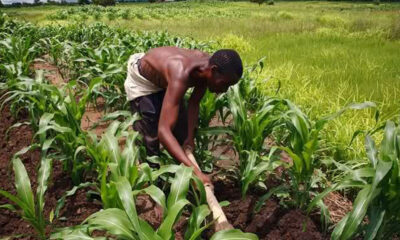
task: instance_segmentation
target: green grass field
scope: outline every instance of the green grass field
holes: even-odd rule
[[[261,57],[266,57],[264,71],[260,76],[259,86],[268,94],[274,94],[279,82],[281,86],[278,94],[293,101],[312,117],[316,119],[339,109],[350,102],[371,100],[378,103],[382,120],[393,118],[399,113],[400,77],[400,4],[386,4],[376,5],[364,3],[332,2],[277,2],[273,5],[262,5],[246,2],[180,2],[176,3],[160,3],[120,4],[113,8],[121,10],[108,12],[97,16],[80,12],[73,13],[62,19],[65,12],[78,7],[50,6],[23,8],[12,8],[3,10],[9,15],[41,25],[50,24],[67,24],[73,21],[87,22],[102,21],[113,26],[127,29],[153,31],[165,30],[174,35],[188,36],[196,39],[215,42],[221,47],[237,49],[247,64],[255,63]],[[358,155],[364,149],[362,137],[357,138],[350,148],[348,144],[354,132],[359,129],[368,129],[374,126],[375,122],[373,110],[347,113],[329,124],[326,133],[328,138],[338,149],[337,159],[343,157],[342,153]]]

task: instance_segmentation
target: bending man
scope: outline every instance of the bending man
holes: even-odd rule
[[[153,49],[146,53],[138,53],[131,56],[128,62],[128,74],[124,86],[133,112],[137,112],[141,115],[142,119],[134,123],[134,129],[142,135],[148,156],[159,154],[159,142],[177,161],[194,168],[194,173],[206,184],[211,184],[209,177],[191,163],[182,148],[187,147],[194,149],[194,135],[198,120],[199,104],[207,89],[215,93],[226,92],[230,86],[236,84],[241,77],[243,72],[242,62],[237,52],[233,50],[219,50],[212,55],[196,50],[183,49],[175,47],[162,47]],[[187,90],[194,87],[186,111],[184,96]]]

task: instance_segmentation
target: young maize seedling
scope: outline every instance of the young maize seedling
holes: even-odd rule
[[[374,141],[370,135],[366,136],[365,146],[369,164],[360,168],[354,169],[348,168],[348,173],[343,179],[314,198],[309,207],[309,211],[330,192],[343,189],[354,188],[361,188],[353,204],[353,210],[346,215],[337,225],[332,234],[332,239],[353,239],[356,234],[364,234],[364,239],[390,239],[400,232],[399,226],[400,222],[400,176],[399,172],[400,160],[400,127],[395,125],[392,121],[387,121],[384,132],[384,136],[378,151]],[[369,218],[367,222],[363,221],[365,217]]]
[[[2,195],[15,204],[13,205],[9,204],[1,205],[0,207],[19,212],[17,209],[21,210],[20,214],[25,220],[29,222],[36,231],[39,239],[46,239],[45,229],[47,224],[44,214],[44,207],[45,203],[44,196],[47,189],[48,178],[49,178],[51,171],[51,165],[52,161],[51,158],[45,157],[42,156],[40,168],[38,174],[38,185],[35,199],[34,197],[29,178],[26,170],[22,162],[19,157],[15,157],[12,161],[15,178],[15,185],[17,193],[15,196],[5,191],[0,190],[0,195]]]

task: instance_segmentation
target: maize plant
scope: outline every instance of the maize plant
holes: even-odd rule
[[[45,144],[57,153],[53,156],[63,161],[64,169],[70,173],[74,183],[79,184],[84,176],[86,171],[91,168],[91,164],[85,156],[75,154],[76,149],[85,144],[86,140],[86,135],[80,127],[82,117],[85,111],[87,101],[90,97],[95,87],[99,84],[100,79],[94,79],[86,89],[82,88],[78,91],[76,81],[70,81],[64,89],[59,89],[55,86],[44,82],[40,74],[35,80],[29,79],[15,83],[16,90],[9,91],[3,96],[4,100],[2,106],[7,103],[11,102],[12,109],[27,108],[30,115],[31,125],[36,132],[34,137],[38,139],[41,146]],[[80,101],[76,101],[76,97],[80,97]]]
[[[317,193],[313,191],[313,185],[318,184],[314,182],[315,172],[316,169],[320,164],[316,153],[319,147],[319,134],[327,122],[339,116],[348,109],[361,109],[375,107],[375,104],[370,102],[358,103],[351,104],[333,114],[319,120],[312,124],[305,114],[296,106],[286,99],[286,102],[290,109],[287,113],[286,127],[288,132],[289,140],[289,147],[280,146],[279,149],[287,152],[293,161],[292,165],[288,169],[288,174],[290,178],[289,186],[279,186],[280,190],[284,191],[284,189],[289,192],[293,200],[293,205],[301,209],[306,210],[310,203],[311,197],[316,195]]]
[[[354,201],[352,211],[347,214],[337,225],[332,234],[332,239],[352,239],[358,235],[364,236],[364,239],[390,239],[400,233],[399,227],[400,221],[400,176],[399,172],[400,160],[400,127],[395,125],[392,121],[387,121],[383,139],[378,150],[374,141],[370,135],[367,135],[365,142],[366,152],[369,163],[365,166],[355,169],[348,168],[346,176],[340,181],[332,186],[316,197],[310,205],[309,211],[324,197],[330,192],[342,189],[355,188],[361,189]],[[364,221],[366,216],[369,221]]]
[[[100,188],[99,190],[104,208],[116,207],[116,203],[117,194],[115,186],[109,181],[115,181],[120,177],[126,177],[129,181],[134,186],[139,176],[138,161],[140,150],[136,143],[138,137],[138,133],[133,131],[128,131],[127,128],[138,118],[136,114],[134,117],[130,117],[124,122],[115,121],[110,124],[100,141],[97,140],[97,136],[93,134],[89,134],[90,140],[86,141],[86,145],[77,148],[74,154],[76,158],[81,155],[85,156],[84,151],[90,157],[95,168],[99,174],[100,182]],[[123,138],[125,142],[124,148],[121,152],[120,146],[120,142]]]
[[[265,94],[260,91],[256,84],[260,74],[264,68],[264,63],[265,57],[260,59],[256,63],[249,67],[245,70],[241,79],[238,84],[238,88],[241,96],[246,100],[244,103],[246,108],[250,111],[257,111],[263,107],[264,102],[268,100]]]
[[[264,172],[259,169],[271,169],[272,159],[274,151],[270,151],[269,157],[265,157],[267,150],[265,147],[265,139],[272,134],[274,130],[282,125],[284,105],[282,104],[282,100],[273,98],[267,100],[264,104],[262,108],[253,113],[249,113],[245,106],[245,102],[239,91],[239,86],[234,86],[231,90],[229,99],[230,113],[232,116],[232,124],[228,128],[234,145],[239,155],[240,164],[239,165],[239,170],[242,182],[241,188],[243,196],[246,194],[249,182],[247,181],[251,178],[253,182]],[[257,174],[257,176],[249,177],[249,174]],[[254,155],[254,153],[260,154],[260,157]],[[260,168],[261,165],[266,167]],[[255,164],[256,161],[260,164]]]
[[[216,118],[218,113],[222,120],[224,117],[224,111],[227,105],[226,95],[222,94],[218,96],[208,91],[207,90],[200,103],[199,110],[199,119],[198,123],[199,131],[196,132],[195,138],[196,148],[194,153],[196,157],[199,161],[199,165],[203,171],[212,172],[213,168],[213,162],[214,158],[209,150],[211,144],[215,144],[218,140],[218,134],[212,135],[207,133],[214,128],[209,128],[209,124],[214,117]]]
[[[184,208],[191,203],[186,199],[192,174],[192,169],[181,165],[176,171],[175,177],[172,181],[171,188],[167,201],[166,202],[164,194],[158,195],[154,194],[152,197],[156,196],[156,202],[163,207],[164,217],[162,222],[158,229],[154,230],[149,224],[138,216],[135,206],[134,194],[132,194],[132,187],[129,182],[125,177],[121,177],[114,183],[116,187],[119,200],[120,208],[109,208],[93,214],[84,221],[89,226],[76,229],[65,229],[52,235],[52,239],[68,238],[72,235],[80,235],[89,237],[90,233],[89,229],[97,229],[104,230],[111,234],[123,239],[163,239],[170,240],[174,239],[174,234],[173,227]],[[194,209],[190,218],[188,228],[184,238],[192,240],[199,239],[200,235],[210,224],[202,225],[206,218],[210,212],[205,205],[201,205]],[[211,239],[258,239],[254,234],[244,233],[238,230],[229,230],[221,232],[215,234]]]
[[[42,239],[46,239],[45,229],[48,222],[45,218],[44,213],[44,207],[45,203],[44,196],[47,189],[48,180],[51,173],[51,169],[52,159],[43,154],[42,155],[40,167],[38,174],[36,197],[34,197],[29,177],[25,168],[18,155],[28,150],[24,149],[15,155],[12,161],[15,180],[15,186],[17,194],[13,195],[6,191],[0,190],[0,195],[2,195],[15,204],[9,204],[1,205],[0,207],[9,209],[20,213],[23,219],[24,219],[34,228],[37,233],[38,238]]]
[[[39,55],[41,51],[38,45],[34,43],[31,38],[17,37],[12,36],[0,41],[0,59],[1,63],[0,65],[1,75],[10,78],[15,78],[19,76],[29,76],[29,67],[35,58]],[[5,82],[5,79],[0,80]]]

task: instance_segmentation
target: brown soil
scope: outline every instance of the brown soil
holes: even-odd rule
[[[5,135],[8,128],[17,122],[21,122],[28,121],[27,115],[21,114],[16,120],[11,114],[7,106],[2,112],[0,119],[0,144],[1,148],[0,153],[0,189],[8,191],[15,195],[14,178],[11,163],[12,155],[24,147],[31,145],[33,133],[30,127],[25,125],[10,130],[8,140]],[[57,219],[53,222],[53,228],[76,225],[81,223],[86,217],[100,209],[101,205],[89,201],[86,196],[87,189],[82,189],[73,196],[67,198],[64,208],[60,211],[60,219],[66,218],[64,221]],[[57,201],[65,192],[71,189],[73,185],[69,177],[65,174],[59,161],[54,161],[52,175],[50,179],[48,189],[45,195],[45,215],[47,220],[50,212],[55,209]],[[12,235],[18,235],[23,234],[26,236],[20,239],[34,239],[26,235],[34,234],[33,228],[17,214],[5,209],[0,209],[0,238]],[[24,154],[21,159],[25,166],[35,193],[37,185],[37,170],[39,166],[40,156],[40,152],[36,150]],[[4,197],[0,197],[0,204],[10,203]],[[47,228],[49,233],[52,228]]]
[[[250,192],[245,198],[241,198],[239,186],[235,185],[233,180],[226,179],[214,181],[215,193],[219,201],[227,200],[231,203],[223,209],[225,214],[231,224],[235,227],[247,232],[255,233],[261,239],[324,239],[312,219],[304,215],[298,210],[287,210],[281,207],[275,199],[271,199],[266,202],[260,210],[259,212],[255,213],[253,209],[259,198],[258,194]],[[307,225],[303,233],[303,227],[307,221]]]
[[[274,240],[282,239],[295,240],[299,239],[316,240],[324,239],[314,223],[311,220],[311,219],[302,214],[299,210],[292,210],[286,214],[279,220],[277,224],[269,234],[263,239]]]
[[[100,110],[100,109],[93,106],[88,106],[90,107],[87,107],[81,121],[81,126],[82,130],[86,131],[90,131],[94,132],[97,136],[101,136],[105,131],[107,128],[109,123],[105,123],[99,124],[96,128],[92,129],[91,128],[94,124],[100,120],[104,115],[103,111]]]
[[[39,60],[37,59],[33,64],[32,69],[37,70],[42,70],[44,73],[44,77],[57,87],[61,87],[64,82],[64,80],[61,74],[61,73],[57,67],[49,63],[48,61],[44,60]],[[43,57],[48,60],[48,57],[46,56]]]
[[[330,219],[333,224],[337,224],[346,214],[352,210],[352,202],[344,196],[341,194],[337,192],[331,192],[323,200],[325,204],[328,208],[330,215]]]

